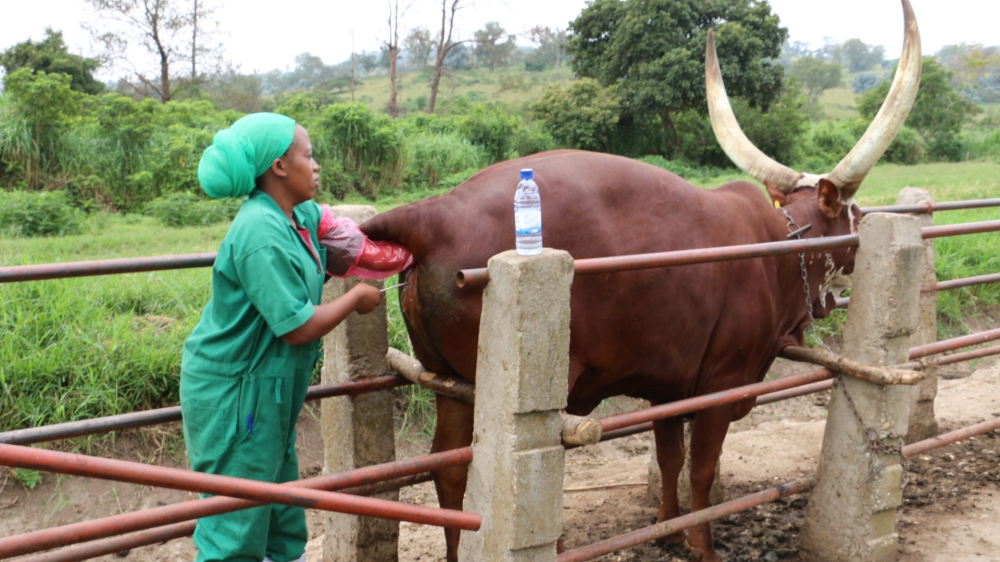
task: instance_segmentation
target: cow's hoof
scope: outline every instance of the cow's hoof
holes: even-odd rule
[[[687,544],[687,548],[690,554],[690,558],[692,561],[703,562],[723,562],[723,558],[713,549],[707,550],[696,549],[689,544]]]

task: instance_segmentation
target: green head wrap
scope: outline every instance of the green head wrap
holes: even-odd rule
[[[255,187],[255,179],[267,171],[275,159],[280,158],[292,144],[295,130],[295,121],[289,117],[272,113],[254,113],[237,120],[230,128],[219,131],[215,136],[212,144],[204,152],[198,165],[198,179],[205,193],[213,198],[242,197],[250,194]]]

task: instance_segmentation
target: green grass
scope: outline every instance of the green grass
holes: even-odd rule
[[[827,118],[838,120],[845,118],[858,116],[856,104],[856,96],[850,88],[835,88],[824,91],[819,98],[819,104]]]
[[[0,289],[0,430],[78,420],[176,404],[181,345],[196,323],[210,294],[210,269],[194,269],[5,284]],[[166,228],[148,216],[95,214],[86,219],[84,234],[59,238],[0,238],[0,265],[18,265],[215,251],[226,231],[226,223],[204,227]],[[873,170],[857,197],[862,206],[891,204],[904,186],[927,188],[937,201],[995,197],[1000,195],[1000,164],[985,162],[909,166],[883,165]],[[938,280],[1000,272],[1000,235],[985,234],[942,239],[936,241]],[[1000,305],[1000,285],[987,285],[939,294],[940,333],[943,337],[968,331],[964,319]],[[434,415],[431,394],[410,386],[396,392],[404,411],[403,427],[428,432]],[[394,290],[386,296],[389,313],[390,345],[411,352]],[[990,220],[1000,218],[1000,208],[937,213],[936,224]],[[396,195],[374,203],[381,212],[443,190]],[[734,179],[748,179],[735,173],[694,180],[701,187],[713,187]],[[821,334],[837,335],[844,318],[839,312],[819,326]],[[372,204],[360,199],[351,203]]]

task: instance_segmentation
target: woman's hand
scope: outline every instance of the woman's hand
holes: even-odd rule
[[[372,286],[362,282],[355,286],[342,296],[329,303],[314,306],[314,315],[301,326],[282,336],[283,340],[290,345],[299,345],[319,339],[332,330],[352,313],[366,314],[374,310],[381,303],[381,294],[379,290]]]
[[[360,283],[347,292],[356,299],[354,310],[360,314],[366,314],[371,312],[380,304],[382,295],[380,291],[374,287],[366,283]]]

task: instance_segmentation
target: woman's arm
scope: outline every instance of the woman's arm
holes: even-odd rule
[[[345,294],[329,303],[315,306],[313,316],[302,325],[281,337],[288,345],[299,345],[319,339],[331,331],[352,313],[356,311],[360,314],[367,314],[376,308],[381,300],[381,294],[379,290],[372,286],[365,283],[359,283]]]

